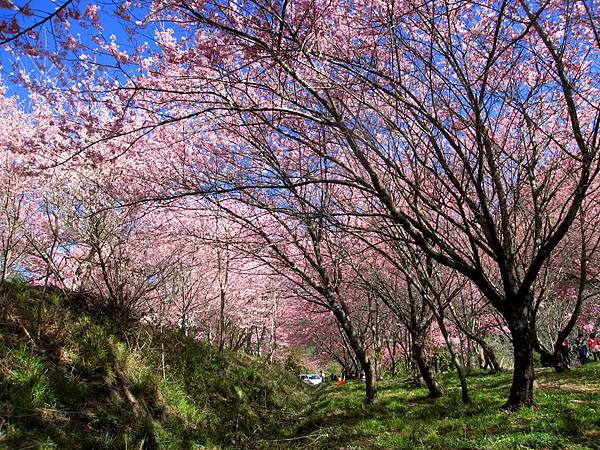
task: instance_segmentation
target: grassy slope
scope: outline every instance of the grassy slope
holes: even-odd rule
[[[442,380],[448,396],[436,401],[427,400],[425,389],[409,387],[394,380],[381,383],[379,405],[369,410],[362,408],[363,388],[359,381],[337,388],[330,385],[318,389],[312,402],[305,386],[284,371],[243,355],[225,354],[222,358],[212,349],[171,332],[161,333],[149,326],[135,326],[123,335],[108,321],[65,306],[65,300],[55,293],[45,296],[40,339],[36,337],[36,305],[40,303],[41,291],[16,284],[0,286],[0,448],[311,448],[343,448],[504,449],[527,448],[550,449],[600,449],[600,362],[557,375],[546,369],[538,370],[536,397],[538,407],[509,414],[501,410],[510,382],[510,373],[491,375],[475,374],[469,378],[474,404],[467,406],[460,404],[458,384],[451,373]],[[165,347],[165,377],[162,372],[161,351]]]
[[[511,376],[510,372],[496,375],[474,374],[468,378],[473,400],[471,405],[465,406],[460,403],[460,393],[455,377],[449,375],[442,381],[447,391],[447,397],[434,401],[426,398],[426,389],[409,388],[397,382],[388,381],[381,383],[379,404],[370,411],[362,408],[363,390],[359,382],[336,388],[330,385],[305,412],[305,424],[297,430],[298,437],[305,436],[298,446],[305,448],[346,448],[499,449],[600,449],[600,363],[591,363],[581,368],[575,368],[565,374],[556,374],[548,369],[537,369],[536,407],[532,409],[525,408],[515,413],[507,413],[500,409],[507,396]]]
[[[294,426],[294,412],[307,402],[309,394],[296,378],[283,370],[244,355],[230,354],[220,356],[212,349],[172,332],[160,333],[156,328],[138,325],[121,334],[110,321],[84,313],[78,308],[65,306],[66,301],[56,293],[45,296],[40,337],[36,336],[36,307],[42,298],[40,290],[20,284],[0,285],[0,448],[243,448],[269,447],[269,440],[281,437]],[[161,349],[165,349],[165,377],[162,372]]]

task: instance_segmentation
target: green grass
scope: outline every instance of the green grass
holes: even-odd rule
[[[338,388],[329,383],[314,389],[301,384],[295,376],[278,366],[241,354],[218,354],[215,348],[193,341],[174,331],[161,332],[153,327],[132,323],[125,329],[106,319],[81,310],[55,292],[42,296],[41,291],[18,282],[0,286],[0,449],[82,449],[203,449],[207,448],[398,449],[600,449],[600,363],[592,363],[559,375],[547,369],[537,369],[536,408],[507,413],[500,409],[508,395],[511,373],[469,375],[472,404],[465,406],[460,401],[460,391],[454,374],[447,374],[440,380],[447,396],[437,400],[426,399],[426,389],[412,387],[400,381],[386,380],[380,384],[378,403],[370,409],[363,406],[364,390],[361,382],[351,382]],[[39,333],[37,307],[44,298]],[[165,347],[164,373],[160,354]]]
[[[43,448],[101,449],[140,448],[186,449],[215,448],[263,448],[270,439],[287,436],[296,424],[296,412],[309,401],[309,391],[295,376],[279,367],[245,355],[225,352],[222,356],[213,348],[194,341],[174,331],[161,332],[150,326],[132,323],[125,329],[106,318],[92,315],[72,305],[58,293],[42,295],[42,291],[22,283],[0,285],[0,449]],[[43,298],[42,319],[38,332],[37,307]],[[165,351],[164,373],[161,356],[162,347]]]
[[[346,448],[497,449],[600,449],[600,363],[592,363],[580,368],[575,368],[565,374],[556,374],[548,369],[537,369],[536,406],[511,413],[503,411],[501,407],[506,400],[512,374],[473,374],[468,379],[471,390],[472,404],[464,406],[460,401],[460,393],[454,375],[448,374],[441,380],[447,394],[443,399],[429,400],[425,389],[408,387],[400,382],[388,380],[380,384],[378,404],[371,408],[365,408],[362,404],[364,394],[360,383],[355,381],[340,387],[328,386],[304,412],[305,422],[295,431],[302,448]]]

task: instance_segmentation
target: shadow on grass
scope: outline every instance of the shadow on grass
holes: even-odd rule
[[[306,413],[307,420],[296,430],[296,436],[311,436],[311,448],[477,448],[506,449],[510,448],[585,449],[600,448],[598,442],[600,423],[597,413],[600,409],[599,365],[595,367],[589,365],[582,371],[573,370],[565,374],[556,374],[551,371],[540,371],[537,375],[539,386],[536,390],[537,407],[509,413],[501,409],[507,397],[512,374],[507,372],[496,374],[478,374],[469,378],[473,403],[469,405],[462,405],[454,380],[448,375],[441,380],[445,388],[446,396],[436,400],[428,399],[423,388],[409,389],[400,381],[390,380],[379,389],[380,397],[376,405],[366,409],[361,403],[363,393],[359,384],[344,390],[326,390],[320,393]]]

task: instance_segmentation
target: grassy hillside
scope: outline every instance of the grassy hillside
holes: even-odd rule
[[[308,391],[294,376],[277,367],[243,355],[235,354],[218,355],[216,351],[172,331],[162,332],[148,325],[131,324],[124,330],[102,317],[96,317],[76,307],[57,292],[42,295],[41,290],[19,283],[0,285],[0,448],[137,448],[269,448],[270,443],[294,427],[294,412],[309,399]]]
[[[363,405],[364,389],[358,380],[337,388],[331,384],[316,389],[305,386],[285,370],[244,355],[227,353],[221,356],[213,349],[171,331],[162,332],[151,326],[130,323],[125,327],[84,311],[55,291],[42,296],[41,290],[16,283],[0,286],[0,449],[52,448],[93,449],[116,448],[139,449],[248,448],[373,449],[377,448],[420,449],[600,449],[600,363],[592,363],[559,375],[547,369],[537,370],[536,407],[508,414],[501,409],[509,390],[511,374],[472,374],[469,379],[473,403],[462,405],[455,374],[447,374],[440,380],[447,395],[435,402],[426,398],[426,390],[389,379],[381,383],[378,405],[367,410]]]
[[[536,408],[524,408],[514,413],[506,413],[501,408],[507,397],[512,374],[507,372],[495,375],[476,373],[468,378],[473,400],[472,404],[465,406],[460,401],[460,391],[454,374],[448,374],[441,381],[446,390],[447,396],[435,401],[426,398],[426,390],[405,385],[396,381],[386,381],[381,384],[379,401],[376,407],[369,410],[362,407],[364,392],[361,384],[353,382],[338,388],[331,386],[318,394],[318,399],[310,404],[305,412],[306,422],[296,431],[300,448],[389,449],[565,449],[573,450],[600,449],[600,362],[574,368],[566,374],[557,374],[548,369],[537,369]]]

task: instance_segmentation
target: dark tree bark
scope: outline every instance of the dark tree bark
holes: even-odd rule
[[[492,367],[492,373],[498,373],[502,371],[502,368],[492,348],[482,339],[477,340],[473,339],[480,345],[484,354],[484,358],[486,358],[490,363]]]
[[[554,345],[552,351],[550,351],[542,345],[536,333],[534,340],[534,350],[540,355],[542,366],[549,366],[553,367],[556,373],[561,373],[569,370],[568,361],[564,357],[562,351],[562,342],[564,339],[560,340],[560,345]]]
[[[373,365],[369,360],[364,361],[366,362],[361,362],[361,366],[365,373],[365,387],[366,391],[365,404],[371,405],[375,402],[377,395],[377,375]]]
[[[469,392],[463,367],[458,360],[456,353],[452,344],[450,340],[449,334],[445,326],[444,321],[442,316],[436,313],[436,318],[438,325],[446,343],[446,345],[450,354],[452,362],[455,368],[460,381],[461,389],[461,399],[464,404],[469,404],[470,402]]]
[[[333,311],[339,323],[347,338],[349,344],[355,354],[361,369],[365,374],[365,405],[371,406],[375,403],[377,395],[377,376],[374,364],[369,355],[368,349],[363,339],[355,331],[352,323],[349,319],[346,312],[342,309],[338,309]],[[332,305],[338,304],[333,298],[329,299]]]
[[[419,372],[429,391],[429,398],[441,398],[444,394],[432,373],[425,356],[424,350],[423,337],[421,336],[413,336],[412,349],[413,357],[417,365]]]
[[[534,366],[533,360],[535,329],[530,316],[530,312],[527,306],[529,302],[525,301],[526,304],[523,304],[511,311],[505,317],[512,336],[513,344],[514,363],[512,383],[509,394],[509,398],[506,404],[504,405],[505,409],[513,410],[523,406],[529,406],[533,405]]]

